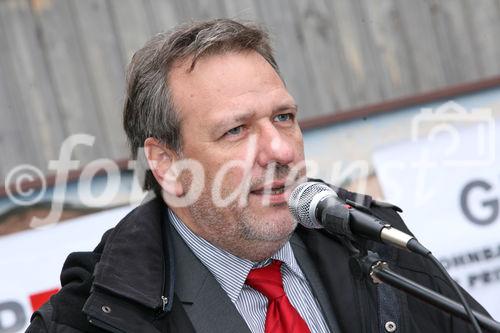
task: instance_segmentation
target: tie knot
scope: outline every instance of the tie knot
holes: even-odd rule
[[[265,267],[257,268],[251,270],[248,275],[245,283],[254,289],[258,291],[267,297],[270,301],[276,299],[285,295],[285,291],[284,291],[281,272],[280,267],[281,269],[282,262],[277,260],[273,260],[272,263]]]

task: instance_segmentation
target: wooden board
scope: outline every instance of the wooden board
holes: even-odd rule
[[[41,58],[30,25],[32,21],[30,15],[30,10],[24,2],[4,1],[0,3],[0,62],[1,72],[0,76],[2,95],[0,105],[1,123],[2,169],[8,170],[19,164],[29,163],[43,170],[47,168],[47,159],[56,158],[57,142],[61,137],[61,130],[57,112],[50,98],[50,90],[44,88],[45,80]],[[50,132],[50,124],[56,125],[55,131]]]
[[[78,133],[88,134],[95,137],[95,143],[91,148],[81,145],[76,147],[74,151],[75,157],[80,159],[85,163],[97,157],[109,156],[109,150],[105,135],[106,128],[101,118],[99,103],[96,97],[90,72],[93,71],[86,56],[80,29],[76,23],[75,10],[70,2],[65,0],[54,0],[44,7],[34,12],[35,20],[40,30],[40,43],[47,59],[47,68],[53,81],[55,96],[61,109],[60,117],[65,126],[66,136]]]
[[[68,0],[75,19],[75,24],[78,30],[82,48],[82,57],[84,57],[88,75],[89,88],[94,99],[97,113],[104,129],[103,136],[104,144],[107,148],[106,152],[110,158],[119,158],[125,156],[128,152],[121,119],[122,115],[123,96],[125,89],[125,77],[124,73],[126,65],[122,58],[122,53],[116,31],[113,26],[108,7],[106,1],[96,0]]]

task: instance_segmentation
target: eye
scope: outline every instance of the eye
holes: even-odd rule
[[[231,129],[224,134],[228,135],[237,135],[241,134],[241,133],[243,129],[243,125],[241,125],[237,127]]]
[[[294,115],[291,113],[287,113],[283,114],[275,115],[274,120],[279,122],[283,122],[291,120],[293,120]]]

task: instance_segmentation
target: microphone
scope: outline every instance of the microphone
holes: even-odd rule
[[[426,256],[432,253],[419,243],[416,238],[392,227],[391,225],[371,214],[368,208],[358,205],[353,202],[346,203],[340,199],[335,191],[325,184],[317,182],[306,182],[297,186],[292,192],[288,201],[289,210],[298,223],[307,228],[323,228],[330,233],[354,239],[355,237],[359,237],[390,245]]]

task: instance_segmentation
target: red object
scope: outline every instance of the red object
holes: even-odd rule
[[[284,291],[281,272],[281,261],[273,260],[273,262],[268,266],[251,270],[245,283],[254,289],[260,292],[268,298],[268,306],[265,324],[265,333],[311,333],[307,324],[290,302]]]
[[[59,288],[55,288],[50,290],[44,291],[34,294],[32,294],[29,296],[31,304],[33,311],[35,311],[39,309],[43,304],[49,300],[50,296],[51,296],[59,291]]]

